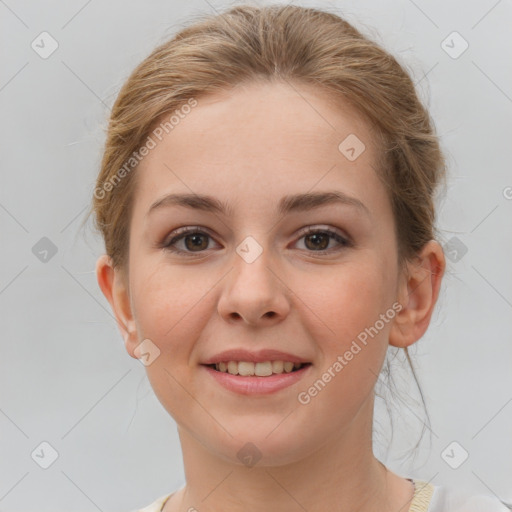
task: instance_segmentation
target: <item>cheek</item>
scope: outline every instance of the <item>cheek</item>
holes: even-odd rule
[[[325,272],[315,272],[303,277],[295,290],[305,305],[312,312],[307,316],[310,318],[315,331],[322,339],[331,343],[335,349],[340,349],[367,328],[373,325],[391,306],[392,298],[390,284],[390,272],[384,270],[384,266],[377,263],[375,258],[359,258],[357,262],[349,262],[345,265],[327,267]],[[384,331],[390,327],[386,324]]]
[[[301,316],[309,320],[305,327],[313,338],[319,350],[319,363],[314,377],[302,385],[300,401],[310,418],[333,417],[333,422],[342,425],[354,417],[374,387],[384,361],[388,345],[387,338],[393,316],[390,301],[389,277],[374,260],[365,264],[361,260],[359,264],[340,267],[336,273],[331,270],[325,279],[311,276],[305,286],[311,287],[315,285],[315,293],[306,294],[307,288],[302,288],[301,297],[307,297]],[[381,318],[388,313],[385,322]]]
[[[187,423],[189,414],[184,411],[195,409],[197,405],[187,390],[189,389],[191,354],[196,340],[200,338],[211,315],[211,301],[208,296],[208,290],[212,289],[217,281],[210,274],[200,271],[198,267],[184,269],[167,265],[157,265],[151,273],[142,273],[134,278],[134,313],[140,340],[148,339],[158,347],[159,355],[146,369],[147,376],[158,399],[174,419],[181,423]]]
[[[150,273],[142,272],[134,278],[133,299],[134,315],[136,319],[139,337],[148,338],[157,345],[165,359],[172,356],[173,360],[180,359],[190,352],[191,346],[190,340],[198,339],[208,317],[202,311],[207,302],[207,292],[215,285],[215,281],[197,267],[182,268],[172,267],[168,264],[156,265]]]

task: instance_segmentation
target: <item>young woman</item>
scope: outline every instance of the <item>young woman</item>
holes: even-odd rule
[[[143,511],[371,511],[488,512],[508,510],[496,497],[476,496],[395,474],[375,457],[372,447],[374,388],[389,346],[405,350],[424,335],[433,312],[446,266],[442,248],[435,238],[435,193],[446,167],[429,114],[419,100],[410,77],[393,57],[335,14],[305,7],[272,5],[267,7],[239,6],[192,24],[155,50],[133,72],[121,90],[112,111],[104,156],[92,204],[107,251],[97,262],[97,282],[114,310],[128,353],[142,361],[157,397],[178,425],[187,484],[154,502]]]

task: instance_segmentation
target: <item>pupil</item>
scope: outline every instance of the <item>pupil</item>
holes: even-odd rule
[[[204,248],[206,247],[201,247],[201,243],[200,240],[201,238],[205,239],[204,235],[198,234],[194,235],[190,235],[185,239],[185,243],[187,247],[187,249],[190,249],[194,247],[197,248]],[[193,245],[191,247],[187,242],[192,239],[194,239]],[[195,242],[200,242],[198,243]]]
[[[307,240],[315,239],[318,243],[318,237],[323,238],[324,242],[321,247],[316,243],[313,244],[315,248],[325,249],[328,245],[328,240],[326,236],[321,234],[314,234],[306,237],[306,241]],[[327,241],[327,245],[326,246],[325,241]]]

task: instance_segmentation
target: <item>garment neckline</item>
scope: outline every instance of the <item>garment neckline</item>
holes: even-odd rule
[[[408,478],[407,480],[411,481],[414,486],[414,493],[412,502],[408,512],[427,512],[434,492],[434,486],[428,482],[421,480]]]
[[[427,512],[434,490],[433,485],[428,482],[411,478],[407,478],[407,480],[413,483],[414,489],[413,499],[408,512]],[[167,502],[177,491],[175,491],[167,496],[163,497],[159,512],[161,512]]]

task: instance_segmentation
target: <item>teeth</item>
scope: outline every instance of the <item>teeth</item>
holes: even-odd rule
[[[272,367],[272,363],[269,361],[265,362],[259,362],[254,365],[255,368],[254,373],[257,376],[268,376],[272,375],[273,372]]]
[[[253,363],[255,362],[238,361],[219,362],[215,364],[216,370],[234,375],[249,376],[269,376],[273,374],[289,373],[296,369],[300,369],[303,365],[300,363],[295,363],[287,361],[269,361]]]
[[[272,364],[272,369],[273,373],[277,373],[278,374],[283,373],[284,366],[284,362],[282,361],[273,361]]]
[[[239,374],[238,373],[238,363],[234,361],[229,361],[227,365],[227,366],[228,373],[235,375]]]
[[[255,367],[254,363],[250,362],[238,362],[238,374],[242,376],[249,376],[254,375],[255,371]]]

